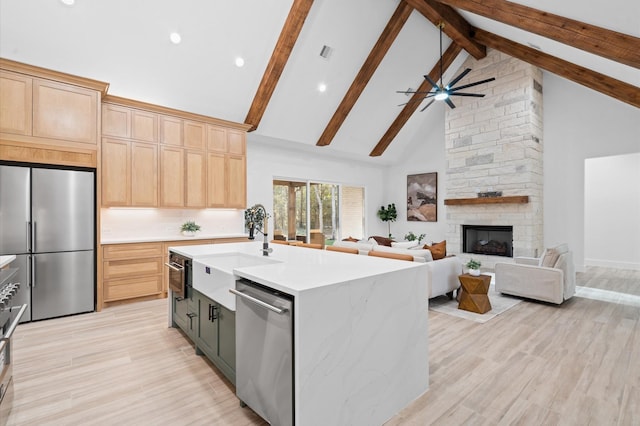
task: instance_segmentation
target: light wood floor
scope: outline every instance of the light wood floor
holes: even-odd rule
[[[627,304],[617,304],[575,296],[560,307],[526,301],[484,324],[430,311],[430,390],[387,423],[391,425],[640,425],[640,303],[640,272],[590,268],[585,274],[578,274],[578,285],[628,292],[636,296]],[[265,424],[250,409],[240,408],[232,386],[203,358],[195,355],[193,348],[179,331],[166,327],[166,299],[109,308],[102,312],[21,325],[17,330],[14,345],[15,401],[9,424],[14,425],[244,425]]]

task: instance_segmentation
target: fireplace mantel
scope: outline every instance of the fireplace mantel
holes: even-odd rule
[[[444,202],[445,205],[467,205],[490,204],[524,204],[529,202],[529,196],[502,196],[500,197],[481,197],[471,198],[449,199],[445,199]]]

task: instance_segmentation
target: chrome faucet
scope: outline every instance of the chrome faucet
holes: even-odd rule
[[[274,250],[271,248],[269,248],[268,241],[268,221],[269,215],[266,210],[262,204],[257,204],[250,208],[253,210],[261,210],[264,214],[263,229],[261,232],[259,229],[256,231],[263,233],[263,248],[261,249],[263,256],[267,256]],[[252,223],[250,230],[250,239],[253,239],[253,235],[255,224]]]

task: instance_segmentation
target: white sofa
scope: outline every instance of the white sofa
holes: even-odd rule
[[[432,298],[437,296],[450,294],[461,286],[458,277],[462,272],[462,263],[460,259],[454,256],[448,257],[434,261],[430,251],[425,249],[413,249],[383,246],[373,242],[365,241],[351,242],[353,241],[336,241],[333,245],[339,247],[357,248],[360,255],[367,255],[372,250],[376,251],[400,254],[411,255],[416,262],[426,263],[428,267],[427,270],[426,282],[428,291],[428,297]]]
[[[515,263],[496,263],[495,267],[496,291],[506,294],[558,304],[572,297],[575,293],[575,271],[572,254],[565,243],[554,248],[547,249],[541,258],[519,257],[514,258]]]

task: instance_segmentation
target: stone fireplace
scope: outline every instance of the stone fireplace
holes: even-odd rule
[[[470,257],[462,226],[512,227],[512,241],[509,256],[536,256],[541,253],[543,245],[543,208],[542,204],[543,186],[542,97],[542,73],[540,69],[489,48],[486,57],[478,61],[470,56],[461,67],[473,69],[460,84],[496,77],[496,81],[467,89],[487,95],[483,98],[461,97],[454,98],[456,109],[446,108],[445,142],[447,160],[445,198],[447,225],[447,248],[449,252],[463,255],[464,260]],[[492,263],[504,259],[504,255],[473,252],[473,258],[482,261],[483,266],[492,267]],[[489,198],[482,198],[487,192],[492,194]]]
[[[465,225],[462,225],[463,246],[463,253],[497,256],[512,257],[513,253],[512,249],[513,243],[513,226]]]

